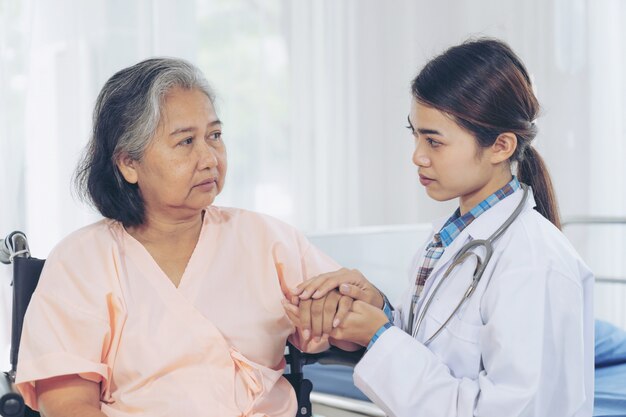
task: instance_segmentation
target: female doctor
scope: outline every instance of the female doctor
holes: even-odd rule
[[[514,416],[587,417],[593,413],[593,359],[592,274],[561,233],[557,206],[548,173],[532,142],[538,130],[534,122],[540,109],[524,65],[509,47],[499,40],[481,39],[454,46],[429,62],[412,82],[412,99],[408,127],[416,142],[412,160],[418,169],[419,181],[430,197],[440,202],[458,197],[459,207],[450,217],[434,223],[431,237],[415,257],[408,291],[394,311],[381,293],[357,271],[344,269],[315,277],[292,290],[297,296],[284,303],[290,318],[299,325],[305,336],[356,343],[368,349],[354,370],[355,385],[390,416]]]

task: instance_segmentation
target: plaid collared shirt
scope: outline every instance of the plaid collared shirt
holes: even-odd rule
[[[415,295],[420,296],[426,282],[436,263],[441,257],[445,250],[464,229],[483,213],[508,196],[514,193],[520,186],[519,182],[515,176],[512,180],[503,187],[495,192],[465,214],[461,216],[459,207],[446,222],[440,231],[433,236],[433,240],[429,243],[425,249],[424,261],[418,269],[416,279],[416,288]]]

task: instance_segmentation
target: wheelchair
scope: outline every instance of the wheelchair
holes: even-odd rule
[[[11,329],[10,370],[0,375],[0,417],[37,417],[41,415],[26,406],[22,397],[16,389],[14,384],[18,361],[18,354],[24,316],[32,295],[37,285],[45,260],[31,257],[28,241],[24,233],[17,231],[11,233],[4,239],[0,239],[0,262],[13,265],[13,300]],[[312,382],[304,377],[303,366],[316,363],[338,365],[354,367],[362,355],[364,351],[348,352],[332,347],[327,351],[315,354],[302,353],[288,342],[285,351],[285,355],[288,371],[284,376],[294,388],[297,399],[298,407],[296,417],[312,417],[311,400]]]

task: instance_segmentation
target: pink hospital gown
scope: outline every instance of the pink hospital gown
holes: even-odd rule
[[[143,246],[126,232],[119,222],[104,220],[79,230],[62,241],[50,254],[26,315],[19,356],[17,383],[28,405],[36,409],[34,381],[61,375],[75,374],[92,381],[101,382],[101,410],[108,416],[221,416],[295,416],[297,407],[293,389],[283,377],[285,340],[295,331],[280,302],[288,290],[307,278],[339,268],[337,264],[310,244],[297,230],[272,218],[243,210],[210,206],[206,211],[199,239],[178,287],[174,286]],[[308,346],[307,350],[319,350],[325,346]]]

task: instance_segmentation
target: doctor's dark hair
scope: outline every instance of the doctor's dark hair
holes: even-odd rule
[[[77,193],[83,200],[91,202],[104,217],[119,221],[125,226],[135,226],[143,224],[145,217],[145,206],[137,184],[129,184],[118,169],[117,162],[120,158],[129,157],[134,160],[141,160],[147,147],[151,143],[161,119],[161,113],[166,95],[174,87],[200,90],[214,103],[214,95],[208,83],[200,70],[188,62],[180,59],[168,58],[155,58],[145,60],[114,74],[104,85],[98,96],[93,113],[93,127],[92,134],[84,155],[76,171],[74,180]]]
[[[540,107],[532,88],[531,81],[525,66],[508,45],[500,40],[481,38],[452,47],[426,64],[412,83],[412,94],[417,101],[452,116],[458,124],[476,138],[479,146],[483,148],[491,146],[499,135],[506,132],[514,133],[517,138],[517,147],[510,160],[517,163],[517,176],[520,181],[532,187],[537,205],[536,210],[560,229],[560,218],[555,194],[548,171],[541,156],[531,144],[537,133],[537,128],[534,122],[538,115]]]

